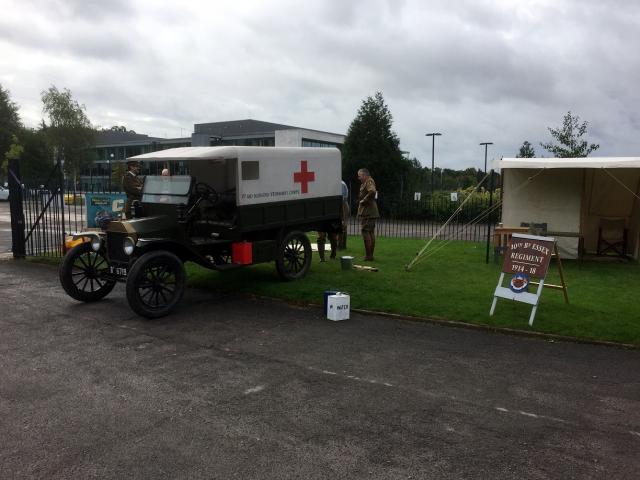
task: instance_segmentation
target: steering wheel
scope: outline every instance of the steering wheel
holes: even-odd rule
[[[213,203],[217,202],[219,197],[218,193],[210,186],[208,184],[200,182],[196,184],[194,189],[196,194],[200,197],[209,201]]]

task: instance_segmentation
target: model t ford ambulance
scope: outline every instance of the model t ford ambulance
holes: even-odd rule
[[[337,231],[340,227],[342,204],[340,151],[332,148],[295,148],[223,146],[175,148],[141,155],[128,159],[147,162],[186,162],[188,175],[164,176],[147,176],[144,181],[141,202],[134,202],[133,219],[109,222],[105,232],[82,232],[75,236],[89,240],[76,246],[66,254],[59,272],[61,283],[67,294],[78,300],[88,302],[99,300],[108,294],[118,282],[126,282],[126,295],[130,306],[137,314],[150,318],[166,316],[182,298],[185,286],[184,262],[191,261],[208,268],[221,271],[273,260],[281,279],[292,280],[303,277],[310,268],[311,247],[305,231]]]

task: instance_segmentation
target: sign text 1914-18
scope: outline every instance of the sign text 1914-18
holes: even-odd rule
[[[519,238],[514,235],[512,242],[507,251],[505,257],[502,271],[505,273],[516,274],[520,273],[539,278],[544,278],[547,272],[554,246],[553,239],[543,240],[539,238]]]

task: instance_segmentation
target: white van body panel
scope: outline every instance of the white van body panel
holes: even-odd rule
[[[183,147],[153,152],[129,158],[128,160],[149,161],[186,161],[189,165],[189,171],[196,179],[209,184],[217,190],[236,189],[236,205],[241,206],[278,202],[341,196],[341,156],[339,150],[334,148],[221,146],[219,147]]]

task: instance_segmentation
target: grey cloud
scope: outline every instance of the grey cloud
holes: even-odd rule
[[[110,0],[107,2],[100,0],[22,0],[26,6],[36,12],[46,12],[47,16],[53,21],[64,20],[70,20],[74,21],[82,19],[96,23],[101,23],[106,20],[112,18],[116,18],[121,20],[130,18],[133,12],[132,3],[126,0]]]
[[[55,57],[92,57],[97,59],[124,58],[131,56],[135,50],[137,37],[134,33],[123,30],[121,25],[115,22],[107,23],[104,17],[100,17],[99,25],[90,22],[84,17],[74,17],[67,15],[62,16],[52,23],[47,23],[49,19],[48,14],[50,10],[33,13],[33,23],[25,28],[24,24],[13,22],[6,18],[0,20],[0,37],[10,44],[46,53]]]
[[[640,64],[635,47],[640,43],[640,7],[633,2],[567,1],[514,2],[486,0],[434,0],[429,2],[377,0],[311,2],[302,9],[298,1],[189,3],[178,5],[140,1],[106,2],[14,2],[23,17],[31,18],[33,28],[26,28],[14,19],[0,18],[0,39],[9,51],[29,55],[45,53],[53,65],[35,63],[10,69],[17,80],[8,86],[23,98],[31,94],[37,104],[39,95],[21,90],[19,83],[41,83],[40,91],[51,84],[70,88],[97,123],[109,126],[111,121],[128,121],[128,126],[144,133],[176,135],[196,122],[252,117],[307,127],[345,133],[363,98],[381,89],[392,111],[402,148],[430,165],[431,149],[423,133],[438,129],[445,134],[436,141],[436,164],[451,167],[481,166],[483,154],[479,141],[494,141],[488,156],[514,155],[524,140],[530,141],[542,155],[538,142],[550,139],[546,127],[559,125],[569,108],[590,123],[590,140],[603,145],[597,154],[638,154],[640,118],[634,110],[639,101]]]

